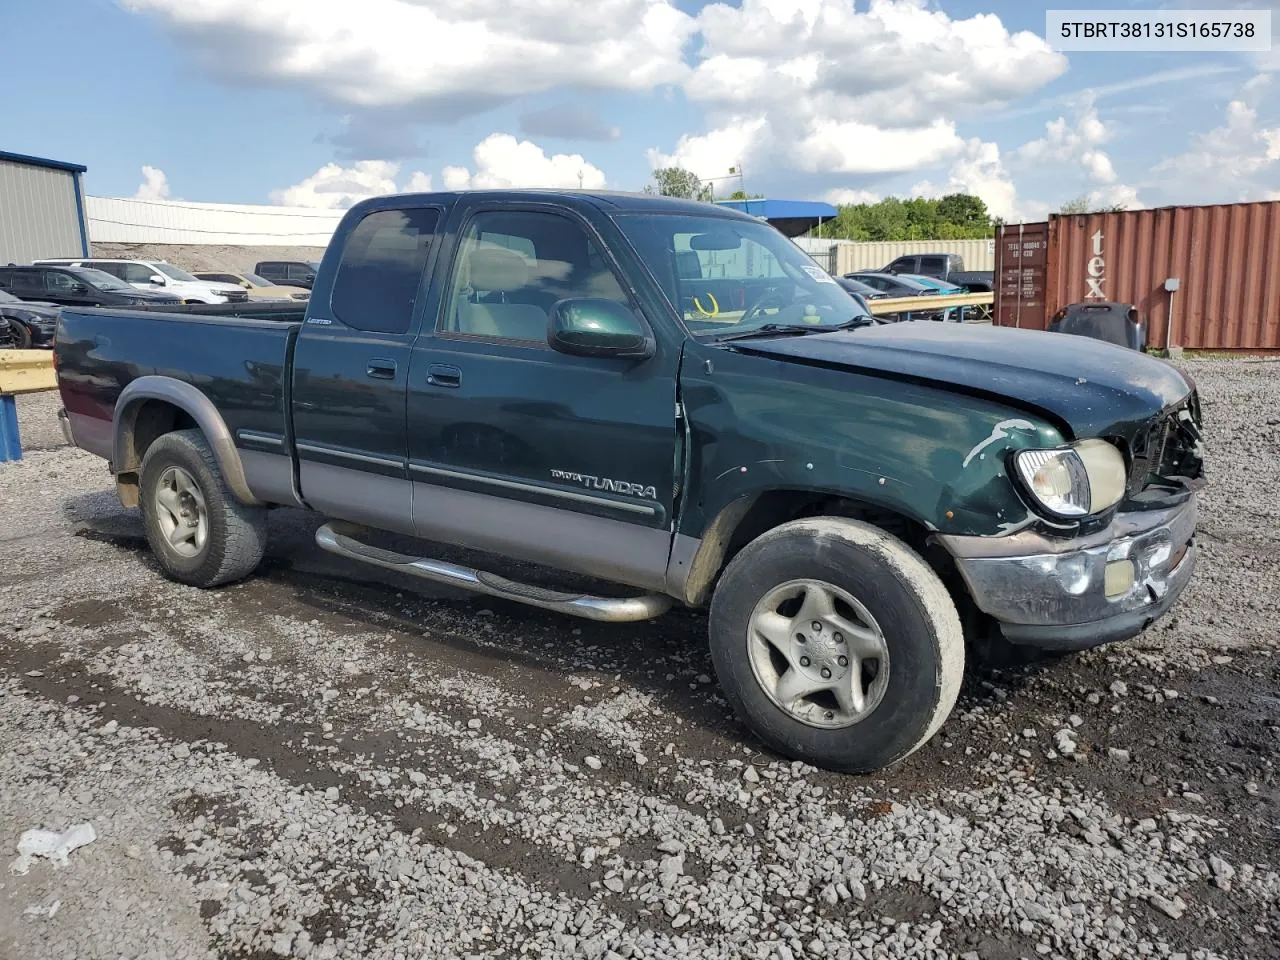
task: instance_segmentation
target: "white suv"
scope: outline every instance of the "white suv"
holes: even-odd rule
[[[203,281],[164,261],[84,258],[86,259],[48,259],[33,261],[39,264],[93,268],[108,273],[139,289],[155,291],[160,290],[180,297],[183,302],[215,304],[231,302],[247,302],[248,296],[244,289],[235,284]]]

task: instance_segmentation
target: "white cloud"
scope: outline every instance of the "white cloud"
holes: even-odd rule
[[[520,140],[509,134],[493,133],[475,146],[473,153],[474,173],[463,167],[447,167],[441,172],[445,187],[450,190],[534,187],[599,189],[605,186],[606,178],[602,171],[577,154],[556,154],[549,156],[536,144],[527,140]]]
[[[652,147],[646,153],[652,169],[679,165],[705,180],[730,176],[729,169],[735,169],[749,156],[756,156],[766,140],[765,120],[761,117],[731,118],[726,124],[705,134],[682,136],[669,154]],[[736,189],[738,185],[730,183],[729,190]],[[721,193],[720,182],[716,182],[717,191]]]
[[[567,0],[318,0],[121,0],[126,10],[157,16],[216,71],[246,81],[306,88],[331,101],[363,108],[417,108],[425,115],[459,115],[560,86],[601,89],[647,90],[664,83],[678,83],[687,71],[680,52],[694,29],[694,20],[668,0],[597,0],[588,4]]]
[[[1090,191],[1087,195],[1090,205],[1094,208],[1100,208],[1118,206],[1128,209],[1138,209],[1144,206],[1138,195],[1136,188],[1125,184],[1115,184]]]
[[[1047,123],[1045,136],[1022,145],[1016,152],[1016,160],[1022,164],[1042,166],[1047,163],[1079,165],[1093,182],[1107,184],[1115,182],[1117,178],[1110,156],[1099,147],[1111,138],[1111,132],[1099,117],[1092,95],[1086,94],[1078,105],[1073,123],[1061,116]]]
[[[916,184],[910,191],[912,196],[938,197],[953,193],[966,193],[978,196],[987,206],[991,214],[1009,221],[1041,219],[1048,211],[1047,205],[1034,203],[1019,203],[1014,183],[1005,167],[997,144],[974,138],[965,143],[963,154],[951,165],[947,181],[939,186],[927,180]]]
[[[415,171],[405,185],[402,190],[407,193],[428,193],[434,190],[432,176],[421,171]]]
[[[1204,202],[1224,202],[1267,198],[1280,181],[1280,127],[1264,128],[1259,126],[1257,109],[1241,98],[1227,103],[1223,125],[1194,136],[1190,150],[1157,164],[1153,171],[1158,183],[1169,192]]]
[[[144,165],[141,169],[143,180],[134,196],[135,199],[154,201],[168,199],[171,191],[164,170],[148,165]]]
[[[705,179],[739,159],[747,160],[748,175],[793,169],[820,178],[834,174],[879,174],[920,169],[961,154],[966,147],[955,126],[956,118],[979,114],[1034,90],[1063,73],[1067,60],[1032,32],[1009,33],[997,16],[984,14],[956,20],[922,0],[873,0],[862,10],[851,0],[742,0],[740,6],[712,2],[697,14],[703,43],[692,72],[684,82],[685,94],[708,109],[710,132],[684,135],[672,151],[650,150],[651,162],[672,157]]]
[[[343,167],[335,163],[326,164],[313,174],[294,185],[271,193],[271,201],[281,205],[338,210],[345,209],[362,200],[376,196],[401,192],[426,192],[432,190],[432,177],[420,171],[413,172],[403,190],[397,187],[396,179],[400,164],[384,160],[361,160],[349,167]]]
[[[873,123],[819,119],[815,121],[807,136],[796,145],[790,155],[793,165],[806,172],[823,173],[863,174],[900,172],[934,164],[958,152],[964,146],[952,122],[940,119],[926,126],[915,128],[882,128]]]
[[[831,204],[839,205],[874,204],[881,200],[882,196],[872,191],[847,188],[838,188],[829,190],[824,194],[822,199]]]

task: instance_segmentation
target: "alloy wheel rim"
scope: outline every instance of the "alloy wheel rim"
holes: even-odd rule
[[[170,548],[181,557],[194,558],[203,551],[208,541],[209,523],[205,501],[198,485],[189,472],[178,466],[169,466],[162,472],[153,498],[156,516],[162,534]]]
[[[749,620],[747,641],[750,661],[757,682],[773,703],[794,719],[816,728],[836,729],[851,726],[866,718],[881,703],[889,676],[889,654],[883,631],[865,606],[844,589],[822,580],[804,578],[788,581],[772,589],[757,604]]]

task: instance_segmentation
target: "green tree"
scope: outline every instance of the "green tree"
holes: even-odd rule
[[[713,200],[712,187],[708,184],[703,184],[695,174],[681,167],[673,166],[653,170],[653,183],[646,185],[643,192],[665,196],[686,199],[709,201]]]
[[[991,221],[985,202],[973,195],[956,193],[945,196],[937,200],[937,212],[940,220],[958,227],[988,229]]]
[[[939,199],[887,197],[875,203],[846,204],[839,207],[837,217],[822,224],[823,238],[837,238],[861,241],[898,240],[928,240],[986,238],[994,236],[994,225],[984,202],[979,198],[962,194],[953,194]]]
[[[739,189],[732,192],[728,198],[730,200],[745,200],[764,199],[764,194],[748,194],[745,190]]]

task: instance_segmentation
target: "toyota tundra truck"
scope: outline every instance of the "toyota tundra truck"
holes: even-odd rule
[[[1053,650],[1075,650],[1133,637],[1170,609],[1194,572],[1197,492],[1204,485],[1198,396],[1191,380],[1166,362],[1104,343],[1031,331],[917,323],[879,324],[780,232],[746,215],[710,204],[629,194],[517,191],[388,196],[364,201],[347,212],[322,261],[308,304],[232,305],[177,311],[69,308],[62,312],[54,354],[69,441],[107,460],[121,503],[137,509],[162,570],[179,582],[209,589],[251,575],[263,554],[268,510],[299,507],[319,514],[318,545],[346,559],[560,613],[611,622],[647,620],[676,607],[707,608],[711,653],[721,689],[748,727],[777,752],[836,770],[872,771],[907,756],[937,732],[958,698],[969,636]],[[548,588],[544,575],[511,576],[531,566],[593,578],[598,590]],[[468,566],[433,556],[432,543],[468,547],[494,563]]]

